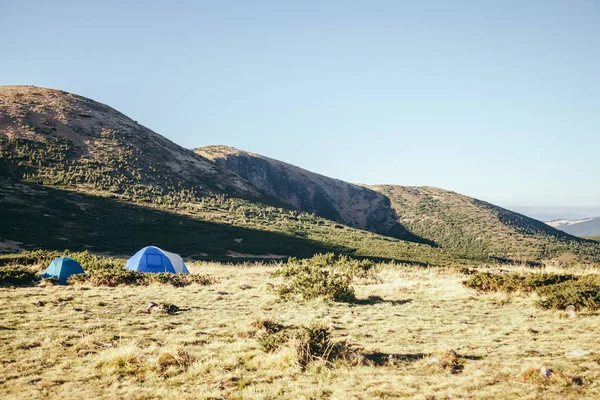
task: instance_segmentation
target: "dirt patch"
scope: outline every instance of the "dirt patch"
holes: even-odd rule
[[[269,253],[265,255],[258,255],[243,253],[236,252],[229,250],[226,255],[229,257],[236,258],[245,258],[266,259],[284,259],[290,257],[286,255],[281,255],[271,254]]]
[[[0,241],[0,252],[13,252],[20,251],[21,249],[19,245],[23,244],[20,242],[9,240],[5,240],[7,241]]]

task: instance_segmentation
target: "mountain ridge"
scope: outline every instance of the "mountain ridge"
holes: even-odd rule
[[[579,220],[563,220],[551,221],[547,224],[556,224],[555,228],[562,231],[572,235],[581,236],[600,236],[600,217],[596,217],[592,218],[588,218]]]
[[[273,254],[304,257],[320,252],[333,251],[355,256],[403,260],[407,262],[436,262],[454,257],[427,247],[350,228],[316,216],[303,213],[267,194],[238,175],[220,168],[210,161],[172,142],[106,105],[64,91],[27,86],[0,87],[0,203],[0,249],[31,249],[40,248],[122,252],[142,244],[141,240],[186,254],[194,254],[205,259],[228,259],[230,254],[263,255]]]
[[[214,162],[221,167],[239,175],[259,188],[298,209],[357,228],[400,239],[422,243],[433,244],[432,242],[417,236],[406,230],[397,220],[388,199],[364,185],[357,185],[303,169],[282,161],[226,146],[218,145],[192,149],[198,154]]]
[[[109,106],[81,96],[63,91],[29,86],[1,86],[0,91],[0,130],[6,139],[3,143],[5,153],[11,153],[19,168],[8,171],[14,174],[35,174],[27,177],[34,180],[44,174],[42,181],[76,185],[90,185],[97,189],[107,189],[103,184],[107,181],[118,187],[120,181],[129,183],[120,189],[127,192],[135,192],[135,181],[144,180],[149,182],[156,193],[166,193],[171,191],[188,189],[192,186],[200,193],[210,192],[239,194],[259,198],[263,195],[237,175],[220,169],[211,162],[156,133]],[[33,168],[29,159],[38,150],[56,158],[45,164],[43,159]],[[92,176],[81,177],[84,173],[99,172],[95,180]],[[80,173],[71,179],[68,173],[72,170]]]
[[[432,187],[373,186],[353,184],[311,172],[277,160],[222,146],[191,150],[185,149],[108,106],[68,92],[28,86],[0,87],[0,206],[3,220],[14,222],[0,226],[0,243],[20,242],[27,248],[42,247],[84,249],[107,249],[107,243],[99,243],[100,236],[117,249],[128,243],[123,237],[118,241],[110,235],[111,229],[122,229],[132,235],[137,232],[122,224],[128,221],[145,236],[176,247],[183,253],[190,252],[190,246],[215,249],[196,253],[207,253],[209,258],[224,257],[228,254],[279,254],[303,256],[325,250],[363,257],[377,257],[422,263],[459,262],[463,260],[494,261],[536,261],[560,258],[582,260],[600,260],[597,243],[576,238],[546,226],[542,230],[535,221],[481,201]],[[153,217],[170,227],[163,232],[152,223]],[[74,228],[65,230],[57,237],[56,224]],[[100,233],[88,225],[94,220]]]
[[[364,208],[353,206],[361,203],[355,196],[366,195],[382,199],[371,193],[375,192],[386,197],[374,205],[370,212],[377,214],[384,206],[387,226],[395,222],[406,232],[426,243],[451,249],[469,257],[521,260],[559,257],[572,249],[576,252],[588,253],[587,246],[593,254],[592,245],[581,239],[552,228],[539,221],[486,202],[453,192],[429,186],[370,185],[364,184],[357,185],[320,175],[278,160],[226,146],[209,146],[192,150],[221,166],[241,176],[275,197],[304,211],[321,215],[315,201],[328,202],[323,208],[331,207],[344,210],[347,214],[329,215],[328,217],[358,228],[382,232],[378,227],[353,225],[352,212],[364,212]],[[339,184],[363,189],[354,193],[353,203],[347,203],[346,196],[336,196],[340,191]],[[304,192],[296,189],[308,186],[316,187],[301,200],[296,197]],[[328,198],[315,198],[312,192],[328,193]]]

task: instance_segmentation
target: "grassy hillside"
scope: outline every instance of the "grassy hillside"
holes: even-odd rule
[[[53,249],[94,250],[126,255],[145,244],[160,245],[190,256],[218,259],[234,259],[260,255],[303,256],[329,250],[354,255],[437,263],[466,259],[481,260],[533,261],[557,258],[565,262],[598,260],[598,243],[575,238],[531,219],[467,197],[431,188],[364,187],[325,177],[278,161],[220,146],[191,151],[180,147],[109,107],[79,96],[60,91],[33,87],[0,87],[0,175],[3,181],[0,203],[3,220],[11,222],[0,227],[0,239],[5,249],[44,247]],[[441,246],[442,250],[397,239],[397,238]]]
[[[237,260],[254,256],[283,255],[305,256],[324,251],[335,251],[354,255],[436,262],[455,258],[446,252],[350,228],[313,215],[278,206],[283,204],[238,176],[222,169],[197,154],[182,148],[106,106],[85,98],[60,91],[30,87],[1,87],[0,93],[0,213],[3,222],[0,226],[0,250],[40,248],[102,251],[114,254],[130,254],[142,246],[152,244],[198,258]]]
[[[2,86],[0,90],[0,169],[2,176],[24,181],[90,191],[107,191],[125,198],[150,201],[156,196],[175,193],[182,196],[221,193],[249,198],[264,198],[263,194],[238,176],[218,168],[212,163],[191,151],[181,147],[107,106],[86,98],[62,91],[26,86]]]
[[[155,245],[197,259],[232,260],[274,255],[305,257],[317,253],[331,251],[358,256],[365,256],[431,263],[455,262],[456,256],[443,250],[390,238],[351,228],[308,214],[222,196],[206,196],[188,203],[158,199],[152,203],[136,203],[125,201],[112,194],[90,194],[34,184],[3,181],[0,190],[0,243],[4,243],[5,250],[42,248],[47,249],[87,250],[118,255],[129,255],[145,245]]]
[[[325,177],[280,161],[224,146],[212,146],[193,150],[219,165],[240,175],[266,192],[295,207],[372,231],[445,248],[457,253],[464,257],[481,260],[536,261],[547,259],[558,259],[562,262],[582,261],[587,262],[600,260],[600,249],[597,244],[566,234],[538,221],[482,201],[452,192],[430,187],[407,187],[388,185],[360,186]]]
[[[310,213],[357,228],[405,240],[423,243],[429,242],[413,234],[403,227],[398,221],[388,199],[379,193],[368,188],[324,176],[277,160],[225,146],[209,146],[193,149],[196,153],[215,162],[219,166],[237,174],[247,180],[260,189],[299,210]]]
[[[566,234],[541,222],[488,203],[449,191],[431,187],[406,187],[390,185],[369,186],[389,197],[400,222],[416,234],[431,240],[443,247],[452,249],[472,257],[489,255],[498,259],[507,258],[517,260],[559,259],[565,262],[575,259],[594,261],[600,256],[600,248],[595,243]]]

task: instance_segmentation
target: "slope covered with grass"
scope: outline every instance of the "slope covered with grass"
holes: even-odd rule
[[[376,235],[298,211],[274,198],[232,172],[224,170],[202,157],[171,142],[107,106],[79,96],[60,91],[33,87],[1,87],[0,92],[0,190],[0,251],[38,248],[100,251],[120,255],[131,254],[141,247],[152,244],[195,258],[236,260],[257,257],[307,256],[324,251],[334,251],[353,255],[437,262],[455,257],[435,249]]]
[[[453,249],[470,257],[483,257],[490,256],[499,260],[506,258],[519,261],[531,261],[545,259],[559,259],[564,262],[577,260],[582,261],[597,261],[600,256],[600,248],[596,243],[569,235],[531,218],[473,198],[433,187],[407,187],[392,185],[378,185],[369,187],[388,196],[400,222],[417,234],[433,241],[443,247]]]
[[[428,241],[413,234],[399,223],[387,197],[368,188],[318,174],[281,161],[226,146],[209,146],[193,149],[196,153],[215,162],[216,165],[239,175],[267,193],[299,210],[310,213],[357,228],[392,237],[420,243],[428,243]]]
[[[557,259],[561,262],[588,262],[600,260],[600,248],[597,244],[566,234],[538,221],[488,203],[449,191],[431,187],[407,187],[392,185],[356,185],[323,176],[277,160],[225,146],[210,146],[194,149],[195,152],[213,161],[219,166],[238,174],[274,197],[301,210],[310,212],[370,231],[445,248],[467,258],[492,261],[503,260],[513,262],[538,262],[545,259]]]
[[[28,86],[1,86],[0,92],[0,176],[48,185],[53,185],[75,189],[108,191],[126,198],[137,200],[151,200],[156,196],[172,193],[199,195],[218,193],[259,199],[264,198],[263,194],[253,186],[236,175],[221,169],[202,157],[172,142],[108,106],[80,96],[62,91]]]

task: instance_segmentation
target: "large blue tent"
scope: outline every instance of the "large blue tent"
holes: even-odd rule
[[[179,255],[162,250],[160,248],[153,246],[149,246],[140,250],[128,260],[125,266],[127,269],[142,272],[161,273],[165,272],[170,273],[179,273],[190,274],[182,259]]]
[[[64,285],[69,277],[76,274],[81,274],[85,272],[79,263],[75,260],[71,258],[67,257],[61,257],[53,260],[41,276],[41,278],[53,278],[58,280],[60,284]]]

